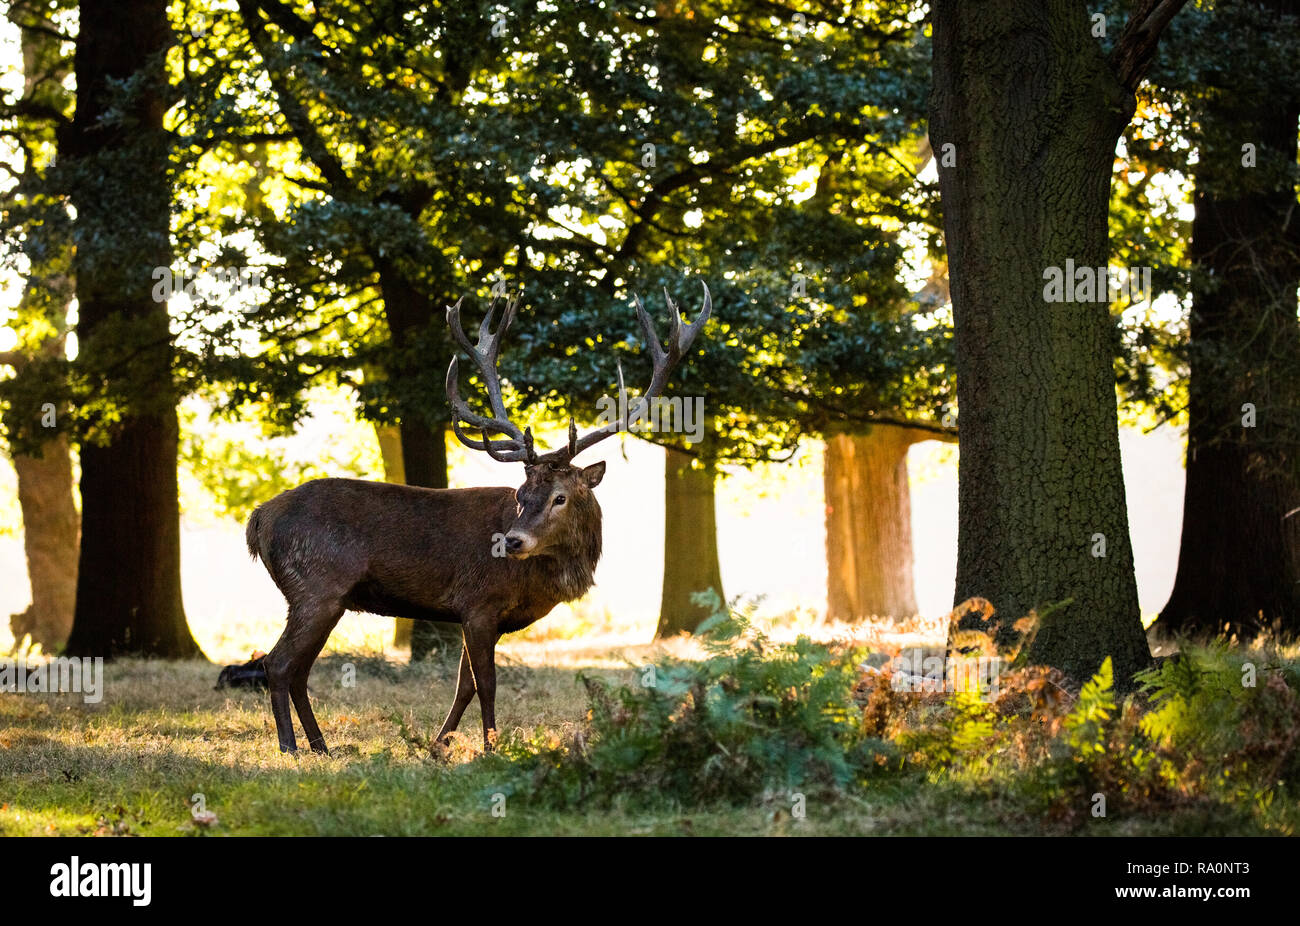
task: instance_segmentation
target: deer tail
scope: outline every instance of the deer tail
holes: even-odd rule
[[[252,513],[247,523],[245,535],[249,554],[255,561],[261,555],[259,536],[259,531],[263,515],[262,507],[258,506]]]

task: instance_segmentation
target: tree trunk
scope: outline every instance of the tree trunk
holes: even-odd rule
[[[178,430],[167,304],[153,301],[154,269],[171,265],[169,214],[171,195],[168,138],[162,127],[167,94],[164,54],[171,40],[165,0],[124,0],[118,3],[82,2],[75,56],[77,104],[64,153],[77,214],[75,275],[79,307],[79,366],[120,416],[116,421],[102,416],[93,422],[96,433],[81,448],[82,537],[73,631],[66,647],[70,655],[136,654],[169,657],[200,655],[186,622],[181,597],[177,452]]]
[[[76,508],[70,446],[66,435],[57,430],[47,433],[32,452],[11,448],[24,529],[24,543],[32,601],[26,610],[9,618],[16,649],[39,645],[44,653],[58,652],[72,629],[79,549],[80,516]],[[64,234],[45,246],[43,258],[28,255],[31,262],[18,311],[19,318],[43,317],[55,334],[43,340],[22,344],[23,350],[6,359],[15,369],[15,378],[22,378],[28,368],[23,356],[63,357],[68,306],[73,294],[70,273],[71,243]],[[62,111],[69,100],[64,85],[70,67],[60,51],[58,39],[33,27],[21,30],[24,88],[24,101]],[[50,21],[34,11],[10,9],[10,18],[16,24],[53,26]],[[38,186],[41,181],[38,164],[27,162],[23,182]],[[51,423],[57,429],[66,410],[58,408],[54,422],[41,420],[41,432]]]
[[[1300,282],[1300,237],[1295,180],[1286,171],[1295,164],[1300,101],[1293,95],[1260,99],[1247,88],[1229,87],[1224,95],[1208,95],[1202,125],[1221,145],[1206,145],[1198,160],[1191,258],[1215,285],[1195,293],[1189,323],[1190,345],[1189,418],[1184,513],[1178,568],[1173,591],[1156,624],[1162,631],[1199,635],[1229,632],[1246,639],[1269,628],[1293,635],[1300,630],[1300,512],[1300,487],[1296,473],[1300,463],[1300,330],[1297,326],[1296,290]],[[1257,166],[1242,167],[1242,140],[1257,145]],[[1278,13],[1296,13],[1300,3],[1277,1],[1261,4]],[[1254,427],[1242,426],[1252,407]]]
[[[665,499],[664,566],[660,616],[655,636],[659,639],[682,633],[692,633],[711,614],[711,610],[691,601],[693,593],[713,590],[724,603],[717,542],[714,487],[715,473],[711,467],[695,467],[691,456],[675,449],[665,448]]]
[[[73,477],[70,450],[66,436],[60,435],[44,443],[39,454],[13,454],[24,527],[24,542],[32,600],[26,611],[11,616],[10,623],[16,647],[22,646],[25,637],[30,634],[30,645],[40,645],[44,653],[55,653],[67,640],[72,628],[77,580],[80,522],[73,495]]]
[[[421,339],[435,319],[434,304],[392,263],[382,262],[380,266],[380,282],[390,330],[394,341],[393,365],[384,372],[392,382],[411,383],[424,379],[426,389],[413,391],[401,399],[400,452],[403,477],[407,485],[440,488],[448,487],[445,402],[432,407],[415,397],[441,393],[441,372],[434,375],[435,384],[429,381],[430,371],[446,369],[441,364],[450,360],[450,348],[435,361],[426,356],[415,368],[406,368],[407,358],[420,351]],[[459,624],[437,621],[405,621],[398,618],[394,638],[395,646],[410,645],[412,660],[426,659],[436,651],[459,652],[464,642]]]
[[[879,424],[865,434],[834,434],[825,441],[824,475],[828,580],[827,615],[829,620],[856,621],[869,616],[907,617],[917,613],[913,576],[913,556],[907,459],[908,447],[918,439],[919,431]]]
[[[405,472],[402,454],[400,428],[395,425],[382,425],[376,424],[375,429],[385,473],[385,481],[396,484],[405,484]]]
[[[1041,624],[1028,656],[1079,678],[1092,674],[1108,654],[1121,685],[1151,660],[1139,613],[1117,429],[1113,328],[1106,301],[1046,302],[1045,275],[1049,268],[1103,267],[1107,264],[1109,185],[1116,140],[1135,109],[1133,73],[1118,75],[1091,34],[1085,7],[1065,0],[937,0],[933,7],[934,65],[930,136],[938,157],[956,335],[959,421],[959,538],[956,601],[981,595],[998,609],[1000,642],[1010,642],[1014,620],[1048,605],[1072,601]]]

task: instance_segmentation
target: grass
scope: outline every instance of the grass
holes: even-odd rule
[[[534,811],[510,796],[498,816],[506,760],[483,754],[477,705],[470,706],[451,749],[438,759],[404,735],[403,726],[427,737],[439,724],[455,690],[455,663],[394,667],[375,658],[332,655],[321,659],[310,678],[313,701],[332,755],[280,755],[266,694],[247,690],[212,690],[217,670],[211,663],[125,660],[105,665],[103,702],[87,705],[79,695],[0,695],[0,835],[192,835],[197,833],[255,835],[706,834],[759,834],[804,828],[839,832],[870,831],[869,805],[855,810],[856,823],[837,816],[817,824],[816,807],[800,822],[778,807],[684,815],[666,809],[655,815]],[[586,694],[576,679],[578,667],[616,682],[632,682],[636,670],[602,668],[636,652],[582,647],[562,653],[569,665],[525,666],[506,655],[498,672],[498,712],[504,737],[524,723],[560,732],[582,723],[586,710]],[[197,825],[190,810],[196,794],[218,821],[208,827]],[[341,685],[345,664],[356,668],[355,688]],[[531,643],[525,650],[558,653],[562,646]]]
[[[124,660],[104,666],[104,700],[85,704],[80,695],[0,694],[0,835],[483,835],[487,834],[904,835],[1048,834],[1063,832],[1062,824],[1029,813],[1001,780],[936,770],[887,780],[833,797],[808,798],[805,817],[793,816],[790,794],[772,793],[748,807],[681,810],[669,794],[652,810],[633,812],[619,806],[551,810],[510,789],[511,762],[500,754],[483,754],[476,703],[471,706],[450,749],[433,756],[422,742],[438,727],[454,693],[455,662],[406,666],[373,652],[356,654],[329,653],[318,662],[310,679],[312,698],[332,755],[280,755],[265,692],[213,689],[218,667],[204,661]],[[500,651],[497,712],[503,738],[569,737],[585,724],[588,702],[578,671],[633,685],[639,666],[666,652],[682,659],[701,655],[695,642],[683,640],[642,647],[615,636],[565,639],[536,635],[503,644]],[[1076,822],[1067,832],[1102,835],[1247,834],[1290,831],[1294,812],[1259,817],[1228,806],[1210,805]],[[931,639],[937,627],[820,627],[819,636],[888,637],[894,644]],[[215,817],[195,816],[195,804]],[[791,636],[800,627],[775,628]]]

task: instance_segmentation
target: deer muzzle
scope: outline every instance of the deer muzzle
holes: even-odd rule
[[[531,534],[525,532],[512,530],[505,537],[505,550],[509,556],[520,559],[526,558],[537,546],[537,539]]]

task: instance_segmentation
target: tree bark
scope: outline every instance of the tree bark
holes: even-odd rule
[[[15,650],[39,645],[44,653],[57,652],[65,643],[72,629],[79,549],[80,517],[76,507],[70,446],[66,435],[56,429],[31,452],[11,448],[24,529],[24,543],[32,601],[24,611],[9,617]],[[72,296],[72,282],[69,275],[71,247],[65,236],[60,236],[55,246],[46,246],[44,260],[33,258],[19,307],[19,317],[42,316],[56,334],[23,346],[24,350],[0,359],[14,367],[16,379],[28,372],[24,355],[63,356],[68,305]],[[28,27],[21,30],[24,86],[24,100],[62,113],[69,98],[64,87],[69,65],[60,51],[58,39],[32,25],[53,26],[48,19],[11,8],[10,20]],[[23,182],[37,186],[41,180],[38,164],[27,162]],[[66,409],[59,408],[53,426],[58,429]]]
[[[170,266],[170,167],[163,121],[167,92],[164,52],[172,40],[165,0],[126,0],[114,4],[82,2],[75,56],[77,103],[64,154],[70,169],[71,197],[77,210],[75,275],[79,307],[79,365],[121,415],[115,422],[102,416],[94,422],[102,443],[90,441],[81,446],[82,537],[73,631],[66,647],[70,655],[191,657],[200,653],[185,621],[181,592],[177,453],[178,429],[167,304],[153,301],[154,268]]]
[[[856,621],[870,616],[907,617],[917,613],[913,574],[913,556],[907,450],[921,435],[909,429],[880,425],[863,434],[833,434],[825,442],[824,475],[828,580],[827,615],[829,620]]]
[[[1204,636],[1227,632],[1246,639],[1268,629],[1292,635],[1300,631],[1300,513],[1287,514],[1300,508],[1300,329],[1297,325],[1296,291],[1300,281],[1300,229],[1295,181],[1287,172],[1296,161],[1300,97],[1273,95],[1261,100],[1257,92],[1231,85],[1224,94],[1207,94],[1202,125],[1219,146],[1206,143],[1197,164],[1191,259],[1214,285],[1195,293],[1189,323],[1189,420],[1183,524],[1175,585],[1156,625],[1166,632]],[[1272,12],[1297,14],[1300,5],[1292,0],[1261,3]],[[1241,164],[1243,139],[1257,145],[1257,165],[1248,168]],[[1253,407],[1254,427],[1242,426],[1248,409]]]
[[[700,624],[711,615],[710,609],[692,602],[691,597],[698,592],[713,590],[725,603],[719,563],[715,511],[714,470],[708,466],[694,467],[692,456],[672,448],[665,448],[665,515],[664,566],[660,616],[655,636],[657,640],[681,633],[693,633]]]
[[[18,495],[24,524],[24,543],[32,600],[27,609],[10,617],[15,648],[21,648],[30,634],[30,645],[40,645],[43,652],[54,653],[63,646],[72,630],[78,569],[80,518],[75,505],[70,447],[66,435],[60,434],[43,444],[37,453],[13,453],[12,458],[17,476]]]
[[[957,345],[957,388],[960,413],[959,536],[956,601],[983,596],[997,608],[1000,642],[1010,643],[1012,623],[1033,609],[1071,601],[1040,625],[1027,656],[1079,678],[1092,674],[1109,654],[1120,685],[1151,661],[1138,606],[1117,429],[1113,328],[1106,301],[1045,302],[1045,273],[1049,268],[1106,267],[1109,184],[1116,141],[1135,109],[1134,90],[1154,46],[1149,32],[1122,35],[1109,62],[1092,36],[1085,7],[1065,0],[937,0],[933,7],[934,60],[930,136],[938,156]],[[1138,12],[1154,17],[1149,0]]]

